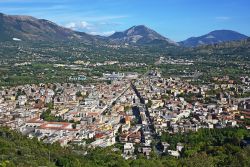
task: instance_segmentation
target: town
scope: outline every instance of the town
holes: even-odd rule
[[[122,151],[122,156],[126,159],[136,159],[137,154],[141,153],[149,159],[152,152],[159,154],[166,154],[178,158],[186,145],[183,143],[178,143],[174,147],[160,137],[165,134],[173,135],[179,133],[184,133],[195,132],[201,129],[218,129],[230,127],[243,127],[250,130],[250,101],[249,97],[250,87],[250,78],[242,76],[239,83],[227,76],[221,77],[214,77],[210,84],[193,84],[191,81],[184,78],[172,77],[165,78],[159,69],[153,69],[140,76],[138,73],[105,73],[101,79],[109,82],[90,83],[86,84],[72,83],[30,84],[0,89],[0,125],[9,127],[20,132],[30,138],[37,138],[45,143],[53,143],[58,142],[61,146],[65,147],[77,145],[86,148],[107,147],[114,146],[114,151],[118,149]]]

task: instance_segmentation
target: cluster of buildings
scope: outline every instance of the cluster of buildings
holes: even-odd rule
[[[63,146],[69,143],[84,143],[84,139],[88,139],[95,138],[95,143],[91,143],[92,145],[97,146],[103,145],[103,147],[114,144],[114,137],[119,127],[120,115],[110,112],[114,103],[125,93],[130,85],[129,81],[116,81],[111,84],[102,83],[95,85],[88,85],[84,86],[79,84],[51,84],[29,85],[24,85],[2,90],[0,92],[0,121],[1,125],[10,127],[18,130],[30,137],[36,137],[39,139],[49,143],[60,142]],[[61,118],[59,122],[58,121],[42,119],[40,115],[49,110],[52,117]]]
[[[246,83],[238,84],[226,77],[222,78],[215,78],[215,83],[200,85],[194,85],[179,78],[163,78],[157,70],[153,70],[142,76],[138,77],[138,74],[132,73],[126,76],[122,73],[103,74],[104,78],[112,81],[109,83],[101,83],[81,85],[79,84],[61,83],[33,85],[26,85],[9,88],[0,89],[0,125],[9,127],[18,130],[31,138],[35,137],[46,143],[50,143],[59,142],[62,146],[66,146],[70,144],[82,145],[88,147],[106,147],[114,145],[118,143],[122,145],[122,155],[125,159],[136,158],[136,154],[142,154],[149,157],[152,152],[156,150],[158,154],[165,153],[179,158],[182,150],[185,146],[183,143],[178,143],[175,149],[169,149],[170,145],[166,142],[158,140],[163,133],[171,134],[195,131],[201,128],[214,128],[235,127],[245,125],[250,128],[247,124],[250,119],[250,102],[248,98],[236,98],[237,94],[248,91],[249,87]],[[157,149],[155,142],[160,142],[163,149]],[[244,82],[248,82],[245,78]]]
[[[156,65],[163,64],[170,64],[185,65],[191,65],[195,62],[194,61],[185,59],[174,59],[170,57],[160,57],[155,63]]]
[[[139,79],[135,84],[137,90],[141,98],[148,107],[148,111],[153,122],[156,133],[160,135],[162,132],[175,133],[192,131],[196,131],[200,128],[222,128],[228,126],[235,127],[233,126],[238,126],[238,121],[236,117],[240,114],[240,110],[238,108],[240,98],[233,98],[233,92],[242,87],[228,80],[228,83],[220,84],[203,85],[195,86],[190,83],[177,78],[169,78],[167,79],[161,78],[156,70],[147,77]],[[217,89],[216,93],[210,93]]]

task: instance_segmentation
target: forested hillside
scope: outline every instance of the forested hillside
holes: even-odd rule
[[[121,156],[121,150],[117,149],[114,151],[113,147],[102,149],[98,148],[94,150],[89,149],[86,154],[80,147],[70,148],[63,148],[56,144],[48,145],[40,142],[36,139],[29,139],[16,132],[4,127],[0,127],[0,167],[9,166],[17,166],[22,167],[33,166],[31,167],[40,166],[62,166],[66,167],[91,166],[101,167],[105,166],[116,167],[120,166],[129,167],[129,166],[136,167],[142,166],[147,167],[157,166],[160,167],[167,166],[171,167],[178,166],[190,166],[202,167],[223,166],[246,167],[250,166],[250,148],[241,146],[241,140],[250,137],[250,132],[244,129],[233,129],[201,130],[195,133],[171,136],[163,135],[161,139],[162,141],[166,141],[172,144],[179,142],[184,142],[187,147],[182,153],[182,157],[178,159],[165,155],[152,154],[150,159],[145,159],[143,155],[139,155],[138,159],[134,160],[124,160]]]

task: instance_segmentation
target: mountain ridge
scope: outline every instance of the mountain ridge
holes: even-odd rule
[[[117,32],[112,35],[108,37],[98,35],[94,35],[88,34],[84,32],[76,31],[59,25],[51,21],[44,19],[39,19],[32,16],[20,15],[9,15],[0,13],[0,41],[11,40],[18,39],[16,40],[32,41],[36,40],[37,41],[71,41],[71,40],[88,43],[101,42],[116,44],[123,44],[128,43],[133,44],[159,44],[157,43],[163,44],[170,45],[168,44],[174,45],[178,45],[173,41],[172,41],[153,30],[143,25],[134,26],[129,29],[122,32]],[[124,32],[126,32],[126,35],[129,35],[128,40],[124,40],[124,43],[119,40],[112,37],[119,37],[119,33],[120,34]],[[136,31],[134,31],[135,34],[132,33],[132,29]],[[138,43],[137,42],[136,38],[138,38]],[[132,41],[136,40],[135,42]]]
[[[218,43],[239,40],[243,40],[249,37],[235,31],[229,30],[216,30],[204,35],[197,37],[192,37],[180,42],[175,42],[153,30],[144,25],[133,26],[126,30],[120,32],[116,32],[108,37],[104,36],[97,35],[93,35],[83,32],[73,30],[59,25],[51,21],[44,19],[39,19],[32,16],[20,15],[9,15],[0,13],[0,41],[13,40],[21,41],[19,40],[38,41],[77,41],[87,43],[119,44],[140,45],[146,45],[169,46],[175,46],[194,47],[202,45],[214,44]]]
[[[234,41],[247,39],[249,37],[245,35],[235,31],[231,30],[227,30],[223,29],[224,30],[215,30],[208,33],[207,34],[196,37],[191,37],[183,41],[179,42],[178,42],[181,46],[190,47],[194,47],[202,45],[216,44],[224,42]]]
[[[40,40],[44,41],[48,40],[53,41],[60,41],[77,40],[81,41],[90,42],[97,40],[98,37],[87,34],[88,33],[74,31],[70,29],[60,26],[55,23],[45,19],[38,19],[34,17],[30,16],[18,15],[6,15],[2,13],[0,15],[0,35],[3,41],[4,40],[12,40],[13,38],[17,38],[23,40]]]
[[[133,26],[126,30],[121,32],[116,32],[110,36],[108,38],[113,42],[123,43],[136,44],[152,44],[156,42],[160,42],[172,45],[178,45],[177,43],[161,35],[160,34],[144,25],[136,25],[138,26]]]

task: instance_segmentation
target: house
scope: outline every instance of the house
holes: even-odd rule
[[[74,130],[71,123],[63,122],[46,122],[42,124],[36,129],[36,133],[37,132],[45,134],[49,134],[49,135],[54,133],[56,132],[65,131],[69,131]]]
[[[141,133],[142,132],[139,131],[135,132],[129,135],[128,138],[129,141],[135,143],[140,143],[141,139]]]
[[[166,153],[170,145],[170,144],[167,143],[167,142],[163,142],[161,143],[163,147],[163,152]]]
[[[180,153],[178,151],[172,150],[168,150],[168,154],[177,158],[179,158],[180,157]]]
[[[115,72],[111,73],[105,73],[107,74],[103,73],[103,77],[108,80],[120,80],[125,77],[124,73],[118,73],[120,72],[116,73]]]
[[[181,143],[177,143],[176,150],[177,148],[177,151],[181,152],[184,147],[185,146]]]
[[[130,158],[134,153],[135,147],[134,149],[133,143],[126,143],[124,144],[123,155],[125,158],[126,159]]]
[[[152,148],[150,147],[143,147],[142,146],[141,151],[145,156],[149,156],[152,150]]]
[[[38,117],[34,117],[36,118],[33,118],[26,122],[26,126],[29,127],[38,127],[42,125],[43,123],[44,125],[44,121]]]

